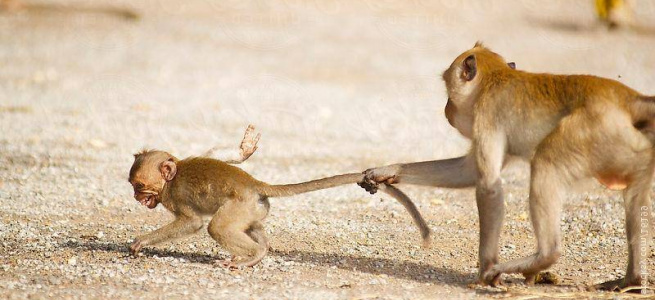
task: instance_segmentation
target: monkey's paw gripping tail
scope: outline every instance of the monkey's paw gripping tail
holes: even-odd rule
[[[359,186],[363,188],[368,192],[373,195],[374,194],[378,191],[379,187],[377,186],[380,184],[370,179],[365,177],[363,180],[363,181],[357,183]]]

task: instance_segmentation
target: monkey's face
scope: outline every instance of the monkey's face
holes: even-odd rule
[[[135,176],[130,178],[129,181],[133,188],[134,192],[134,198],[143,205],[151,209],[155,208],[160,203],[159,195],[166,181],[158,174],[148,174],[154,172],[149,172],[140,168],[135,172]]]
[[[155,208],[160,202],[160,195],[167,182],[174,178],[176,171],[175,159],[168,153],[161,151],[145,151],[135,155],[135,160],[130,170],[129,181],[133,188],[134,192],[134,198],[143,205],[151,209]]]

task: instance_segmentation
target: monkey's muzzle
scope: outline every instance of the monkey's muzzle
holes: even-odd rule
[[[158,204],[157,196],[156,194],[146,193],[135,193],[134,197],[140,204],[147,207],[151,209],[155,208]]]

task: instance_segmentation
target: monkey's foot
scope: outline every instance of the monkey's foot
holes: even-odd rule
[[[492,269],[484,273],[481,277],[479,281],[480,285],[488,285],[493,287],[497,287],[502,286],[502,283],[500,279],[500,275],[503,274],[497,271],[495,271],[492,267]]]
[[[230,270],[236,270],[248,266],[242,262],[244,260],[239,256],[232,255],[230,259],[226,259],[216,260],[213,264],[218,267],[222,267],[226,268]]]
[[[544,284],[555,285],[559,284],[560,280],[558,275],[554,273],[546,271],[547,272],[542,272],[535,275],[537,276],[526,276],[526,284]],[[529,282],[527,281],[530,280]]]
[[[239,264],[234,262],[234,257],[230,259],[216,260],[214,263],[215,266],[218,267],[226,268],[230,270],[235,270],[239,269]]]
[[[642,289],[638,281],[631,284],[627,284],[625,278],[621,278],[619,279],[613,280],[591,286],[589,289],[593,291],[599,290],[619,292],[641,293]]]
[[[129,251],[131,255],[136,257],[139,253],[143,246],[142,242],[138,239],[135,239],[131,244],[129,247]]]

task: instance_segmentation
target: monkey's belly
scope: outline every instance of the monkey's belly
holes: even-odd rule
[[[627,186],[627,179],[623,176],[611,174],[605,174],[601,175],[597,175],[596,178],[598,181],[609,189],[614,190],[622,190],[626,188]]]

